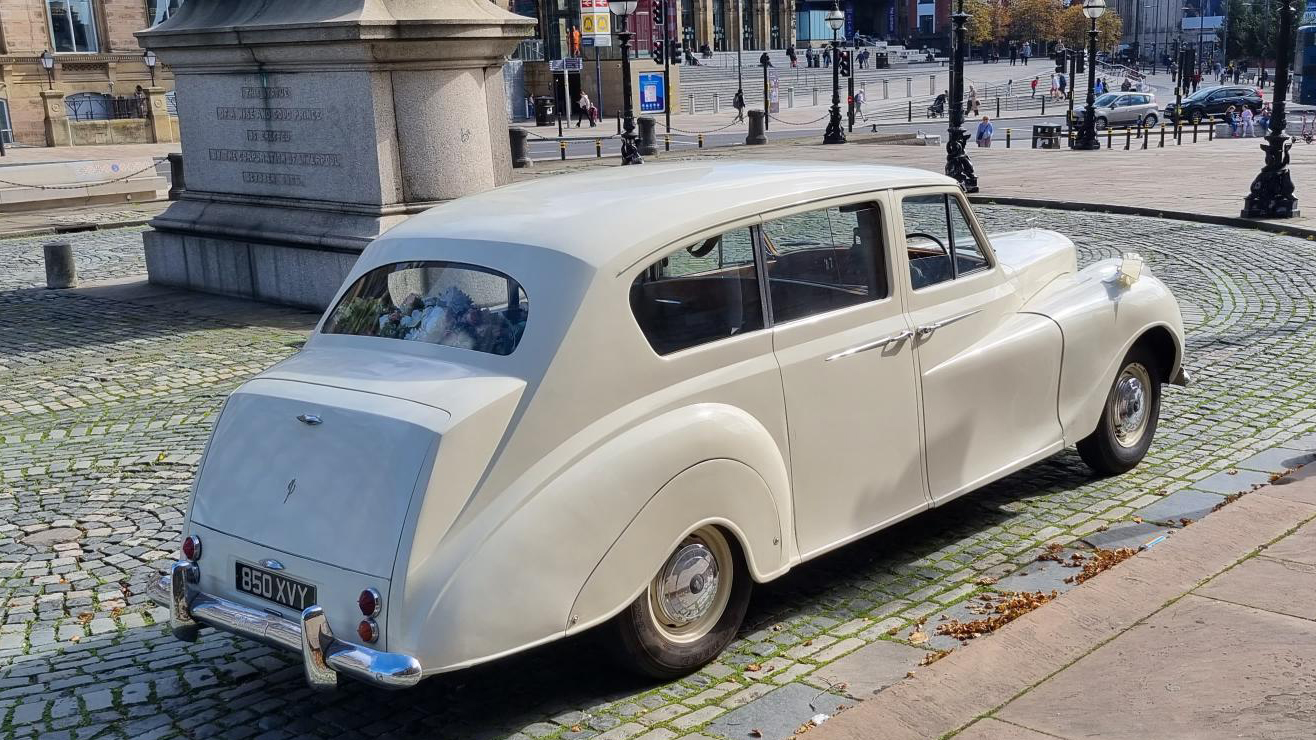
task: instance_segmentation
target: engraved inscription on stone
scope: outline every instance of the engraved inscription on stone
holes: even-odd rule
[[[222,106],[216,108],[217,119],[222,121],[233,120],[243,121],[254,120],[287,121],[319,121],[323,119],[323,110],[318,108],[270,108]]]
[[[278,86],[272,87],[261,87],[245,86],[241,88],[241,96],[245,99],[269,99],[288,98],[292,97],[292,93],[291,88]]]
[[[242,176],[243,182],[249,184],[261,184],[283,186],[302,187],[306,186],[302,176],[292,174],[243,171]]]
[[[208,150],[210,161],[317,167],[342,167],[342,155],[331,153],[288,152],[234,149],[212,148]]]
[[[246,132],[246,141],[252,142],[288,143],[292,141],[292,132],[287,130],[270,130],[248,129]]]

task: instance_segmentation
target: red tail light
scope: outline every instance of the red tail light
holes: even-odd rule
[[[379,636],[377,623],[372,619],[366,618],[359,623],[357,632],[359,637],[363,642],[372,643],[376,642]]]
[[[367,588],[361,592],[358,601],[358,605],[362,614],[367,617],[374,617],[378,616],[382,608],[382,598],[377,590],[373,588]]]
[[[182,544],[182,554],[187,560],[196,561],[201,557],[202,551],[201,540],[195,534],[186,538]]]

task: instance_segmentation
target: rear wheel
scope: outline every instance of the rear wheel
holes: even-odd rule
[[[751,590],[750,579],[738,544],[716,526],[705,526],[688,535],[668,558],[640,597],[614,620],[619,658],[630,668],[650,677],[667,680],[691,673],[714,659],[734,637],[744,618]]]
[[[1097,117],[1094,122],[1096,130],[1104,130],[1108,127],[1108,122],[1106,117]]]
[[[1153,127],[1157,124],[1158,118],[1156,114],[1153,113],[1146,116],[1143,121],[1143,125],[1149,128]]]
[[[1078,451],[1082,459],[1098,474],[1109,475],[1124,473],[1136,466],[1145,457],[1153,438],[1158,420],[1160,400],[1160,386],[1155,358],[1149,350],[1135,346],[1127,355],[1111,388],[1096,430],[1077,444]]]

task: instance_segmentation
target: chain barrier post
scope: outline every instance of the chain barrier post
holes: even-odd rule
[[[566,141],[559,141],[560,155],[561,160],[565,161],[566,157],[567,143]]]
[[[1009,127],[1006,130],[1005,144],[1007,149],[1010,148],[1011,142],[1011,135],[1012,131]]]

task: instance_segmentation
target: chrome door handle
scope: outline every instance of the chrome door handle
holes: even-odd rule
[[[975,315],[981,311],[981,308],[917,327],[916,332],[920,338],[925,338],[929,336],[938,329]]]
[[[913,336],[913,332],[909,330],[902,330],[902,331],[884,338],[865,343],[842,351],[826,358],[826,362],[854,355],[863,352],[901,342]]]

